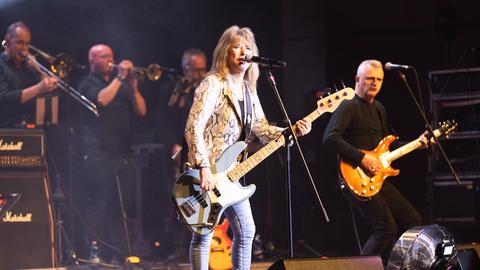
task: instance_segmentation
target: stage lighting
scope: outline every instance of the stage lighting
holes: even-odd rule
[[[399,238],[394,247],[390,256],[386,269],[388,270],[413,269],[438,270],[449,269],[449,267],[456,265],[456,255],[457,251],[455,247],[455,243],[453,238],[447,230],[441,226],[434,224],[434,225],[414,227],[408,230]]]

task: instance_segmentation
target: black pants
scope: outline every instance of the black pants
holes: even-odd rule
[[[125,206],[126,206],[127,216],[131,216],[133,195],[132,182],[133,171],[132,166],[126,158],[122,158],[98,151],[89,151],[86,156],[87,179],[85,180],[87,195],[87,210],[85,215],[91,230],[87,230],[86,241],[89,243],[94,240],[98,241],[99,251],[99,256],[108,262],[113,257],[122,258],[127,252],[126,239],[123,224],[119,200],[116,178],[118,174]]]
[[[388,262],[389,255],[396,241],[401,234],[410,228],[416,226],[421,225],[422,219],[418,212],[398,190],[395,186],[387,181],[384,185],[380,192],[371,199],[366,201],[357,200],[351,193],[346,186],[342,192],[346,198],[368,223],[373,228],[373,232],[364,245],[362,249],[363,255],[380,255],[384,264]]]

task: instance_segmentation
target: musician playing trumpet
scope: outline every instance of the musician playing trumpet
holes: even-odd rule
[[[115,253],[114,250],[127,250],[125,238],[123,231],[116,182],[116,175],[121,179],[122,187],[126,187],[127,179],[133,179],[133,169],[131,158],[132,137],[134,128],[132,124],[136,117],[145,117],[147,110],[146,102],[139,88],[137,78],[130,75],[134,64],[129,60],[124,60],[119,63],[115,75],[114,55],[112,50],[108,45],[98,44],[90,48],[89,55],[90,74],[82,79],[78,88],[83,90],[86,97],[96,103],[100,116],[88,115],[84,128],[85,158],[87,173],[87,178],[85,182],[88,195],[87,218],[95,234],[85,236],[90,243],[95,241],[99,243],[99,256],[107,262],[113,257],[121,258],[124,254]],[[112,245],[118,249],[105,248]]]
[[[52,92],[57,88],[57,82],[56,78],[48,77],[40,77],[32,63],[25,60],[28,53],[29,46],[31,39],[31,33],[29,27],[23,22],[15,22],[8,27],[2,44],[5,49],[0,58],[0,106],[2,109],[0,116],[0,128],[24,127],[26,123],[34,123],[35,109],[35,100],[38,96]]]

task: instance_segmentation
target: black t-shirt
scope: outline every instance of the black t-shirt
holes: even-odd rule
[[[0,128],[12,128],[25,123],[30,123],[34,122],[35,112],[35,98],[21,105],[21,94],[22,90],[31,86],[39,82],[40,79],[38,75],[24,63],[18,69],[14,64],[13,60],[9,58],[6,54],[2,53],[0,57],[0,106],[1,110],[0,117]]]
[[[358,166],[363,158],[364,154],[358,149],[368,150],[372,150],[377,146],[381,139],[389,134],[389,129],[387,123],[387,118],[385,108],[376,100],[372,103],[368,103],[357,95],[351,100],[343,101],[333,114],[324,133],[323,142],[330,147],[343,158],[353,163],[353,165]]]
[[[99,106],[97,101],[97,97],[100,91],[111,83],[111,81],[105,81],[101,76],[91,73],[80,81],[78,89],[90,100],[97,104],[100,116],[97,117],[92,114],[87,114],[84,130],[84,138],[87,155],[99,151],[122,158],[129,156],[132,143],[132,125],[133,111],[131,97],[131,90],[123,84],[118,91],[116,95],[109,105],[105,107]]]

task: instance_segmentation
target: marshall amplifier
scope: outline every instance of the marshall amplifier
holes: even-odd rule
[[[19,129],[0,129],[0,168],[17,168],[40,167],[44,165],[44,134],[42,130]]]
[[[2,198],[0,205],[0,269],[19,269],[46,268],[55,266],[54,225],[53,211],[51,201],[49,183],[44,171],[37,170],[33,171],[26,171],[23,169],[17,169],[17,171],[0,171],[0,191]]]
[[[41,130],[17,129],[0,129],[0,269],[18,269],[47,268],[55,266],[54,221],[50,191],[45,160],[44,135]]]

